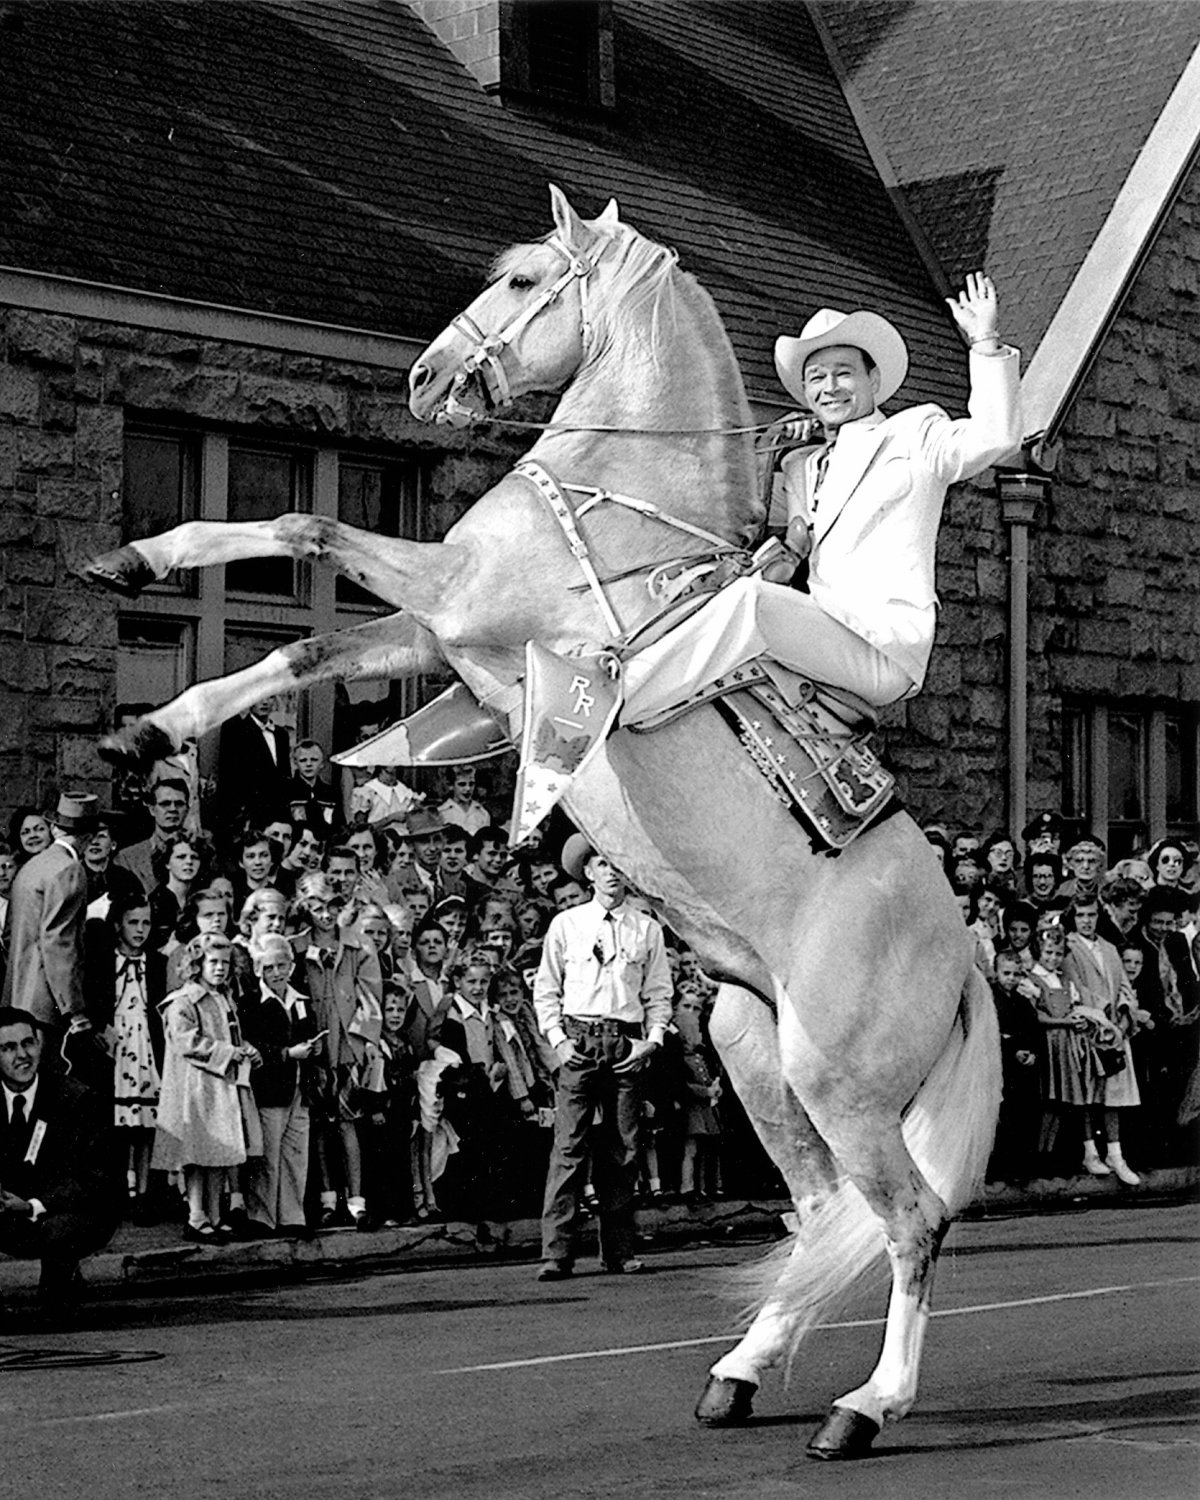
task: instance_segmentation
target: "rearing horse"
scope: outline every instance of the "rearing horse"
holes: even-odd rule
[[[710,1033],[756,1130],[785,1177],[800,1223],[786,1259],[763,1267],[763,1305],[742,1340],[714,1366],[696,1415],[714,1427],[745,1420],[755,1388],[837,1296],[884,1252],[891,1261],[892,1285],[882,1352],[868,1380],[839,1398],[808,1450],[819,1457],[864,1453],[883,1423],[912,1407],[938,1249],[951,1217],[967,1200],[986,1163],[999,1101],[1000,1071],[996,1017],[951,892],[926,841],[906,814],[889,818],[833,860],[818,856],[714,709],[704,707],[651,733],[614,732],[573,785],[565,802],[578,827],[642,890],[721,982]],[[743,547],[761,531],[748,407],[732,349],[709,297],[667,251],[620,222],[615,204],[588,222],[552,187],[554,233],[504,253],[486,290],[425,351],[411,370],[411,411],[420,418],[475,411],[529,391],[563,391],[552,422],[530,452],[571,493],[600,493],[575,519],[593,569],[590,579],[543,498],[521,474],[506,474],[437,545],[379,538],[324,518],[296,515],[247,524],[193,522],[95,561],[91,576],[128,592],[176,568],[270,556],[323,557],[400,612],[348,631],[286,645],[239,674],[197,685],[108,742],[107,754],[147,761],[274,693],[333,678],[413,675],[445,661],[519,739],[525,642],[532,639],[560,654],[591,652],[633,632],[656,612],[645,582],[657,564]]]

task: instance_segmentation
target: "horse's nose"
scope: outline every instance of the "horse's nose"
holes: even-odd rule
[[[413,393],[417,393],[427,386],[433,378],[433,372],[429,365],[420,361],[411,368],[409,377],[410,389]]]

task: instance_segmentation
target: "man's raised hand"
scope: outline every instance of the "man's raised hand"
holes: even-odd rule
[[[998,340],[998,301],[995,285],[987,275],[980,271],[967,274],[964,290],[956,297],[947,298],[947,304],[956,323],[968,343],[973,346]]]

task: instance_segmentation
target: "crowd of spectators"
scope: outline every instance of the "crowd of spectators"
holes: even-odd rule
[[[514,851],[477,789],[475,771],[459,767],[426,796],[406,786],[390,767],[329,777],[324,752],[310,740],[290,749],[249,715],[202,806],[184,770],[160,764],[135,815],[107,813],[80,852],[88,890],[81,959],[87,1029],[55,1043],[74,1075],[110,1098],[126,1185],[125,1216],[141,1224],[181,1219],[183,1237],[197,1242],[426,1221],[538,1216],[553,1128],[555,1052],[538,1030],[531,990],[551,917],[588,896],[557,862],[566,827]],[[716,989],[678,944],[670,949],[680,1021],[645,1082],[641,1184],[646,1201],[677,1196],[696,1203],[721,1192],[723,1170],[754,1191],[779,1191],[774,1172],[723,1087],[702,1023]],[[19,865],[51,845],[53,816],[19,808],[0,852],[0,922]],[[270,741],[287,762],[253,768],[248,796],[237,790],[246,762]]]
[[[223,749],[215,795],[201,805],[194,780],[168,764],[155,769],[137,815],[108,813],[82,851],[88,902],[80,958],[87,1023],[59,1049],[74,1073],[110,1098],[125,1177],[124,1215],[138,1222],[176,1221],[194,1242],[456,1218],[499,1219],[539,1215],[553,1127],[555,1052],[538,1029],[531,992],[550,918],[588,895],[559,865],[564,826],[516,850],[466,767],[424,796],[387,768],[329,776],[322,747],[307,739],[292,748],[269,720],[247,715]],[[1199,1103],[1196,1068],[1200,1015],[1199,871],[1194,844],[1170,838],[1110,868],[1098,840],[1080,837],[1061,850],[1062,820],[1045,813],[1017,838],[925,828],[955,893],[1002,1023],[1005,1099],[990,1176],[1010,1182],[1083,1170],[1136,1184],[1139,1170],[1191,1160]],[[643,1201],[782,1193],[782,1184],[752,1134],[707,1039],[707,1017],[716,991],[693,955],[667,932],[675,1020],[644,1078],[639,1182]],[[0,922],[17,869],[52,842],[51,821],[39,809],[16,809],[0,854]]]
[[[1109,865],[1103,841],[1086,834],[1063,846],[1063,819],[1043,812],[1022,831],[1023,859],[1015,836],[1000,830],[985,838],[929,823],[924,832],[942,861],[975,945],[975,962],[991,985],[1001,1025],[1005,1097],[989,1176],[1011,1182],[1083,1171],[1137,1185],[1141,1169],[1194,1162],[1200,1102],[1200,866],[1194,841],[1168,837]]]

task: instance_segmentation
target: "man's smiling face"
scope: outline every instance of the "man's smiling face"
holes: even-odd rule
[[[804,391],[809,407],[828,429],[835,430],[845,423],[870,415],[875,409],[880,380],[878,368],[868,370],[866,358],[861,349],[850,346],[831,346],[810,354],[804,365]]]

